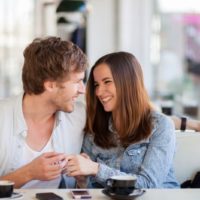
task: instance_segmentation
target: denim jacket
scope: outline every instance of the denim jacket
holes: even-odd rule
[[[153,127],[152,132],[149,138],[141,141],[137,143],[132,144],[125,149],[120,144],[116,147],[108,149],[104,149],[96,145],[93,140],[93,136],[90,134],[86,134],[83,144],[82,150],[89,155],[92,160],[99,163],[99,169],[97,175],[89,177],[88,187],[94,188],[95,187],[104,187],[106,179],[112,176],[117,175],[128,175],[133,174],[137,176],[137,179],[135,187],[138,188],[178,188],[179,185],[174,175],[173,164],[173,159],[175,151],[175,139],[174,126],[171,120],[167,117],[160,113],[156,112],[152,112],[153,120]]]

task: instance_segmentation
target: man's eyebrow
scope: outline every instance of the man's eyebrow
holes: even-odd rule
[[[79,78],[74,81],[80,81],[84,80],[84,76],[83,78]]]

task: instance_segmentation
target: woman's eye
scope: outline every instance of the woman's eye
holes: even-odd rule
[[[108,80],[104,82],[107,83],[105,84],[112,82],[111,80]]]

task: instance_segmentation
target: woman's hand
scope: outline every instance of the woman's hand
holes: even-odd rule
[[[87,154],[83,154],[79,155],[72,155],[66,156],[67,161],[67,165],[66,170],[68,176],[78,176],[85,175],[83,176],[90,175],[96,175],[98,171],[98,168],[99,164],[97,163],[92,161]]]

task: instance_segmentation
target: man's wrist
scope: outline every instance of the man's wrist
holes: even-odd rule
[[[28,164],[24,166],[23,171],[24,176],[26,180],[26,182],[28,182],[34,179],[33,176],[32,172],[31,174],[30,163],[28,163]]]

